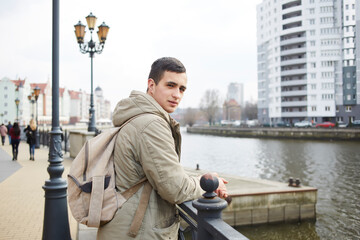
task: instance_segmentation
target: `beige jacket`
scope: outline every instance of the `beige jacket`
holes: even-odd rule
[[[180,163],[180,152],[181,138],[179,124],[169,116],[155,100],[149,94],[133,91],[129,98],[120,101],[114,110],[113,122],[115,126],[119,126],[133,116],[143,113],[147,113],[136,118],[126,125],[119,133],[115,147],[114,157],[116,177],[116,183],[118,190],[123,191],[129,188],[142,178],[146,176],[153,188],[143,222],[136,239],[170,239],[177,240],[179,221],[175,205],[182,202],[199,198],[202,193],[198,178],[187,175]],[[113,220],[99,229],[98,234],[98,239],[132,239],[127,234],[138,204],[142,188],[117,211]]]

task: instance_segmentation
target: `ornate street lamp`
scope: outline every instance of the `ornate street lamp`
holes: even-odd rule
[[[15,100],[15,102],[17,109],[17,115],[16,120],[18,123],[19,120],[18,115],[19,109],[19,105],[20,101],[17,97]]]
[[[40,90],[41,90],[37,85],[34,89],[34,94],[36,105],[36,123],[37,127],[36,132],[36,141],[35,148],[40,148],[40,139],[38,123],[38,98],[40,94]]]
[[[59,58],[60,32],[59,28],[60,22],[60,0],[53,0],[52,37],[53,41],[52,42],[52,126],[50,134],[49,160],[49,165],[47,168],[47,172],[49,173],[50,179],[46,180],[43,188],[45,192],[45,203],[42,240],[71,240],[68,214],[67,207],[67,181],[61,177],[64,170],[63,161],[63,157],[61,149],[61,136],[62,132],[59,123]]]
[[[85,30],[85,26],[79,20],[78,24],[74,25],[75,29],[75,33],[80,50],[81,53],[85,54],[89,53],[91,60],[91,91],[90,100],[89,119],[88,132],[95,132],[96,130],[95,117],[95,113],[93,95],[93,58],[95,53],[99,54],[103,51],[109,28],[104,22],[98,27],[98,33],[99,43],[94,42],[92,38],[92,34],[94,29],[97,18],[91,13],[86,17],[87,24],[90,31],[91,40],[87,43],[84,43]]]

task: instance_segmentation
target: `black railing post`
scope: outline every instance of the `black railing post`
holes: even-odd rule
[[[208,231],[207,231],[205,226],[210,220],[214,220],[221,219],[221,213],[223,209],[227,207],[227,202],[217,197],[216,193],[213,192],[218,188],[219,183],[217,178],[209,173],[202,176],[200,181],[200,185],[202,189],[206,191],[202,198],[193,201],[193,205],[198,211],[197,224],[198,222],[198,240],[213,240],[218,239],[214,236]]]
[[[66,154],[69,149],[67,148],[68,140],[68,130],[65,130],[64,139],[64,146],[65,152]]]

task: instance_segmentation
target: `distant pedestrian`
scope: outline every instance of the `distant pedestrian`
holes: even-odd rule
[[[11,142],[13,155],[13,159],[11,160],[17,160],[18,153],[18,149],[20,141],[20,135],[21,131],[17,122],[15,122],[13,126],[10,130]]]
[[[4,147],[5,139],[5,138],[8,132],[6,126],[3,124],[1,124],[0,129],[1,138],[2,144]]]
[[[7,127],[6,125],[8,134],[9,141],[9,145],[11,145],[11,141],[10,130],[12,127],[12,125],[10,121],[9,120]]]
[[[26,133],[27,141],[28,145],[29,143],[30,159],[31,160],[35,161],[34,157],[36,141],[36,135],[37,127],[35,122],[33,118],[32,120],[31,118],[30,123],[24,131]]]

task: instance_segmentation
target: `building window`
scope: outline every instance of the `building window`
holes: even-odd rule
[[[9,105],[5,102],[4,105],[5,107]]]
[[[311,89],[315,90],[316,88],[316,84],[311,84]]]
[[[330,111],[330,106],[325,106],[325,111]]]
[[[336,106],[336,112],[339,112],[339,106]]]
[[[4,86],[4,90],[7,90],[9,88],[6,86]]]
[[[352,111],[352,107],[350,106],[346,106],[345,108],[345,112],[351,112]]]
[[[349,102],[351,99],[351,95],[349,93],[346,97]]]
[[[347,83],[346,86],[347,89],[351,89],[351,84],[349,83]]]
[[[4,98],[8,98],[8,95],[6,94],[5,93]]]
[[[311,109],[312,111],[316,111],[316,106],[312,106]]]
[[[346,21],[350,20],[349,19],[349,16],[346,16]]]

